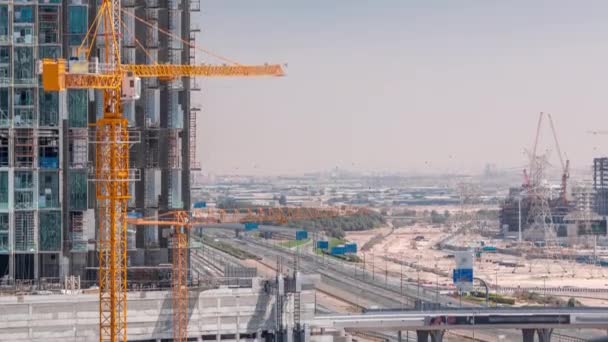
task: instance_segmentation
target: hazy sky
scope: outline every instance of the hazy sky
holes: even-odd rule
[[[608,153],[608,136],[592,136],[586,131],[608,129],[608,1],[574,1],[408,0],[309,0],[303,1],[269,0],[201,0],[201,12],[192,16],[202,30],[196,44],[242,63],[288,63],[287,77],[276,79],[211,79],[200,81],[203,89],[193,100],[204,108],[198,122],[198,157],[205,171],[224,173],[287,173],[324,170],[337,166],[357,170],[396,171],[479,171],[487,161],[505,167],[515,167],[525,164],[523,149],[532,145],[538,111],[551,112],[555,120],[562,148],[572,161],[574,169],[588,167],[593,156]],[[551,148],[554,166],[558,163],[548,127],[543,132],[543,148]],[[205,62],[218,62],[206,56]]]

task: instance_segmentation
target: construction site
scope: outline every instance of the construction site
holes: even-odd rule
[[[535,341],[586,341],[604,335],[608,320],[608,243],[606,217],[608,213],[608,157],[595,157],[589,178],[571,179],[570,162],[561,149],[552,114],[539,113],[534,140],[517,186],[509,188],[507,196],[480,193],[485,186],[495,192],[495,185],[475,184],[459,174],[454,180],[432,179],[433,187],[421,183],[403,187],[396,176],[341,180],[336,177],[285,177],[270,185],[265,181],[203,187],[201,194],[193,195],[195,173],[202,170],[197,157],[197,117],[203,110],[192,98],[201,78],[279,78],[287,75],[285,64],[243,64],[204,49],[196,42],[201,29],[192,16],[201,11],[200,0],[105,0],[94,2],[76,0],[0,1],[0,341],[103,341],[269,341],[286,342],[415,341]],[[557,182],[549,174],[549,153],[540,149],[543,128],[548,129],[560,171]],[[226,197],[232,190],[239,198]]]

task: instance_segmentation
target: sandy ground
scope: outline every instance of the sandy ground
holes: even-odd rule
[[[360,248],[366,243],[377,235],[379,234],[386,235],[391,231],[391,227],[384,227],[382,228],[378,228],[370,230],[362,231],[355,231],[347,233],[347,240],[357,243]]]
[[[578,287],[608,288],[608,268],[591,265],[580,264],[557,253],[553,254],[550,259],[536,259],[530,260],[520,257],[497,253],[483,253],[481,258],[474,260],[475,276],[483,279],[493,285],[513,287],[545,287],[567,286]],[[431,249],[435,244],[448,234],[448,228],[432,228],[418,225],[396,229],[394,233],[365,253],[359,253],[360,257],[365,260],[366,269],[375,271],[380,277],[385,276],[387,267],[389,275],[398,276],[403,271],[404,279],[416,280],[420,278],[421,282],[429,286],[447,287],[452,286],[451,276],[446,277],[430,272],[419,271],[415,269],[385,260],[385,256],[450,273],[456,265],[454,259],[449,257],[450,252]],[[478,235],[465,235],[455,240],[456,244],[466,246],[478,246],[480,241],[484,241],[486,245],[506,246],[507,241],[491,241]],[[376,235],[378,231],[347,233],[346,239],[360,243],[363,243]],[[498,261],[508,261],[516,261],[520,267],[510,267],[498,265]],[[414,240],[419,237],[419,241]]]

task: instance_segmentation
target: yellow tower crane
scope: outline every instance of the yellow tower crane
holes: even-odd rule
[[[123,115],[122,106],[124,101],[133,101],[139,98],[140,79],[144,77],[158,77],[169,81],[181,77],[284,76],[282,65],[241,65],[237,63],[230,65],[178,65],[162,64],[140,65],[121,63],[121,13],[134,16],[120,8],[120,0],[103,0],[79,50],[78,61],[54,60],[42,60],[42,82],[45,91],[63,91],[67,89],[98,89],[103,91],[103,116],[96,122],[94,142],[96,146],[95,170],[97,213],[99,228],[97,244],[99,256],[100,326],[99,333],[101,342],[127,341],[127,237],[126,220],[127,202],[130,197],[127,184],[134,177],[129,165],[129,146],[135,141],[128,131],[128,123]],[[103,45],[100,49],[101,62],[91,58],[98,33],[102,36]],[[141,23],[146,23],[143,19],[137,18]],[[165,34],[172,34],[158,29]]]
[[[196,209],[191,212],[178,210],[165,213],[157,217],[139,218],[128,218],[127,223],[140,227],[144,227],[152,225],[168,227],[172,228],[171,234],[172,260],[172,276],[171,280],[172,296],[173,342],[186,342],[188,335],[188,278],[187,249],[189,245],[188,236],[188,231],[192,228],[215,223],[261,223],[282,225],[292,221],[310,220],[320,218],[350,215],[358,213],[363,209],[343,208],[326,208],[320,209],[295,207],[297,208],[284,207],[286,208],[265,208],[236,210],[230,211],[210,209]]]

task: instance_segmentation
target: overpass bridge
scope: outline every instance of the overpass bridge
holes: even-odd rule
[[[428,341],[429,336],[433,342],[442,342],[444,333],[448,330],[521,329],[524,342],[533,342],[536,334],[540,342],[550,342],[553,329],[608,329],[608,309],[600,307],[586,307],[584,308],[502,308],[498,309],[466,308],[423,311],[399,310],[380,310],[363,314],[341,315],[318,315],[309,323],[311,328],[323,330],[330,329],[346,330],[356,332],[402,331],[403,330],[416,331],[418,341]]]

